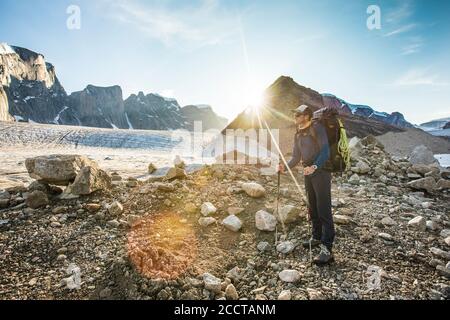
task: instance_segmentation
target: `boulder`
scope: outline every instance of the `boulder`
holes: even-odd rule
[[[31,208],[35,209],[46,206],[49,202],[47,195],[44,192],[36,190],[29,194],[26,200],[26,205]]]
[[[450,180],[445,179],[441,179],[437,182],[436,187],[436,188],[442,190],[446,190],[450,189]]]
[[[408,227],[421,231],[425,231],[426,229],[426,220],[425,218],[421,216],[417,216],[409,221],[408,223]]]
[[[85,166],[87,167],[82,168],[76,177],[75,181],[68,187],[71,194],[78,195],[88,195],[96,191],[103,190],[107,190],[111,188],[112,184],[111,179],[107,173],[97,167]]]
[[[209,216],[211,214],[215,213],[217,210],[215,206],[211,203],[210,202],[206,202],[202,204],[201,209],[201,214],[204,216]]]
[[[168,172],[166,174],[165,179],[168,180],[178,179],[182,179],[187,177],[186,171],[184,169],[176,167],[172,167],[174,168],[170,168]]]
[[[299,272],[296,270],[291,270],[287,269],[289,270],[284,270],[279,273],[279,277],[283,282],[292,283],[298,282],[300,280],[301,276],[300,272]]]
[[[409,187],[418,190],[425,190],[429,193],[431,193],[436,190],[437,185],[435,179],[431,177],[427,177],[425,178],[424,178],[412,181],[407,184]]]
[[[47,156],[42,156],[26,159],[25,164],[30,177],[45,183],[57,185],[66,186],[73,182],[81,169],[87,166],[97,167],[97,164],[93,161],[84,156],[76,155],[51,155]]]
[[[256,226],[257,229],[263,231],[274,231],[276,227],[277,223],[277,219],[271,214],[263,210],[259,210],[261,211],[256,212],[255,218]]]
[[[292,223],[298,220],[300,212],[301,212],[299,208],[295,206],[291,205],[285,205],[287,206],[283,206],[279,211],[279,214],[277,218],[279,222],[288,223],[286,224]]]
[[[415,147],[411,154],[409,158],[409,162],[414,165],[417,164],[421,164],[428,165],[438,163],[438,161],[434,156],[433,152],[423,145],[422,145]]]
[[[257,183],[253,182],[249,183],[243,183],[242,185],[242,189],[251,197],[255,198],[259,198],[265,196],[266,191],[264,187]]]
[[[222,221],[223,225],[229,230],[236,232],[240,230],[242,227],[242,223],[240,219],[234,215],[230,215]]]

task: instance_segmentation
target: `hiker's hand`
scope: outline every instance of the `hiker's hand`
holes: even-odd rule
[[[308,166],[310,167],[305,167],[303,170],[305,176],[307,176],[311,175],[315,172],[315,168],[312,166]]]
[[[283,173],[285,172],[285,168],[284,164],[280,163],[278,167],[278,172]]]

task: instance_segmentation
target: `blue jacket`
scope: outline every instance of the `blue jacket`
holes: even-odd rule
[[[296,134],[294,142],[293,155],[292,159],[288,163],[289,168],[293,168],[302,160],[304,166],[316,165],[319,169],[323,167],[330,156],[330,152],[327,134],[325,128],[321,123],[315,122],[313,124],[313,128],[308,128],[301,130]],[[311,135],[311,130],[315,130],[316,139]]]

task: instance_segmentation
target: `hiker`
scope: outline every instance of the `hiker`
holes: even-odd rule
[[[320,246],[320,252],[318,256],[314,258],[314,263],[318,265],[324,265],[333,262],[332,248],[335,235],[335,231],[331,207],[331,172],[324,169],[324,165],[330,157],[330,150],[327,135],[325,128],[321,123],[312,121],[313,115],[312,109],[306,105],[302,105],[293,111],[295,116],[295,121],[297,128],[294,142],[293,157],[288,163],[289,168],[293,168],[299,163],[303,166],[305,188],[309,205],[309,213],[312,224],[312,237],[302,243],[305,248],[316,247]],[[284,174],[285,166],[281,163],[279,166],[279,171]]]

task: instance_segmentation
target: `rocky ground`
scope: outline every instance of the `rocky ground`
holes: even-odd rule
[[[375,139],[352,141],[353,166],[350,171],[333,179],[333,207],[337,233],[334,265],[319,267],[310,264],[308,251],[298,244],[309,235],[306,209],[292,179],[283,174],[279,215],[285,223],[286,231],[276,220],[277,177],[265,168],[255,166],[211,165],[187,175],[180,162],[163,178],[154,177],[147,180],[123,179],[117,174],[103,176],[93,163],[87,170],[82,164],[72,185],[61,196],[62,188],[37,182],[29,186],[16,186],[0,192],[0,248],[0,298],[6,299],[344,299],[448,299],[450,295],[450,219],[449,172],[435,164],[426,150],[419,150],[409,160],[388,155]],[[51,182],[39,169],[36,160],[27,163],[33,177]]]

